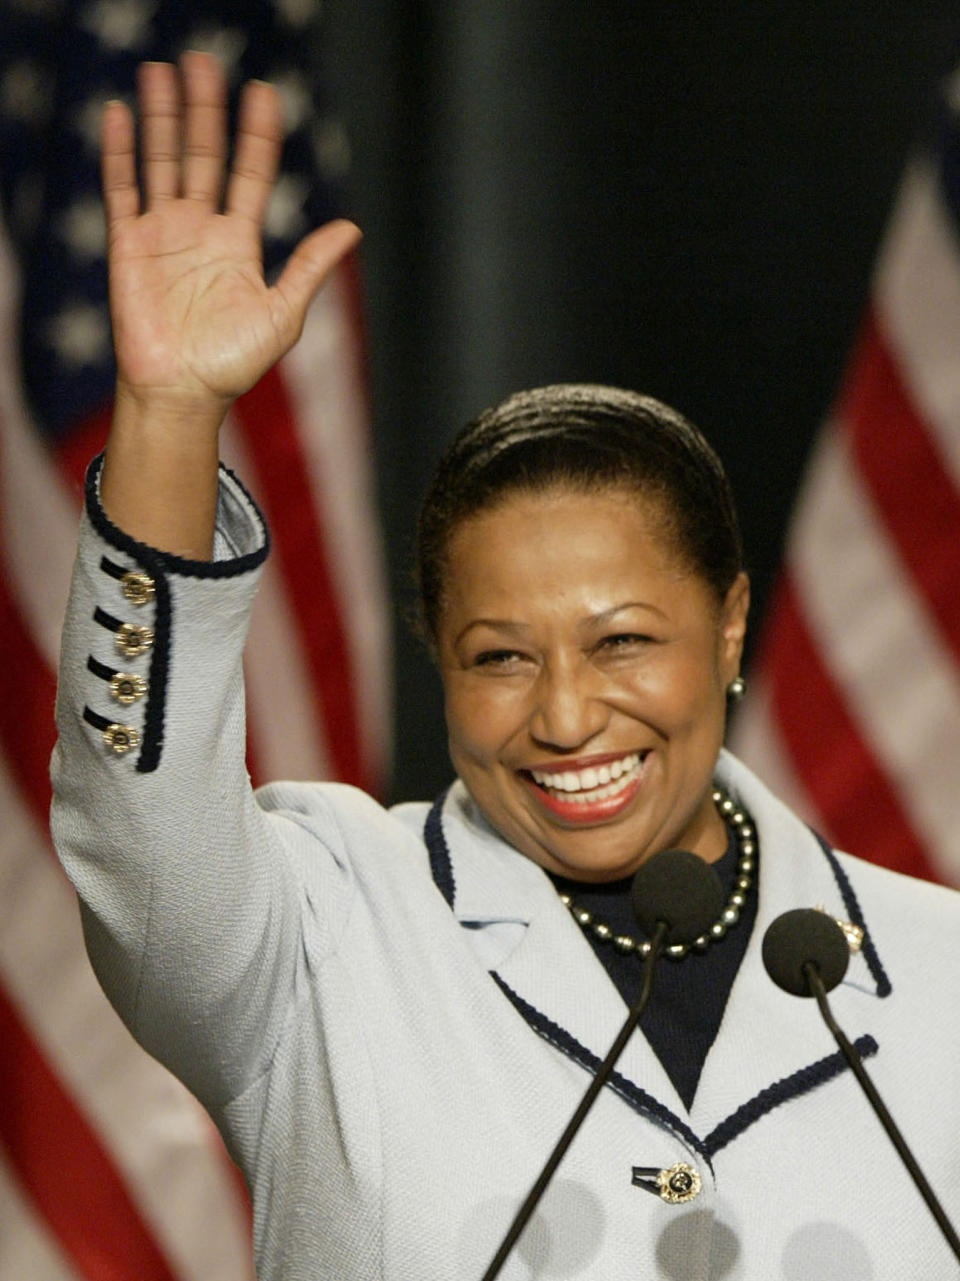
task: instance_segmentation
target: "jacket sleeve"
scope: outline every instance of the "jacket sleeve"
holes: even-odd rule
[[[267,530],[257,507],[235,477],[222,470],[213,562],[193,562],[166,555],[131,539],[109,521],[98,502],[98,462],[88,475],[87,496],[63,637],[57,711],[59,737],[52,763],[54,794],[51,822],[55,846],[79,896],[88,951],[102,987],[137,1039],[211,1107],[235,1097],[267,1068],[288,1016],[302,966],[320,961],[350,895],[349,866],[318,789],[316,821],[309,825],[259,805],[246,773],[242,653],[256,586],[268,546]]]

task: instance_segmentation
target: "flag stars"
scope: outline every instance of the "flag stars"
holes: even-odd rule
[[[290,174],[281,174],[277,181],[268,206],[265,222],[265,231],[267,235],[279,240],[294,238],[306,228],[306,220],[303,210],[303,206],[309,192],[309,182]]]
[[[99,150],[102,121],[104,105],[109,93],[105,90],[102,96],[92,96],[86,100],[74,116],[72,127],[77,136],[81,138],[88,151],[95,152]]]
[[[145,44],[150,28],[155,6],[140,0],[94,0],[79,17],[79,25],[93,35],[104,48],[114,51],[139,49]]]
[[[340,179],[348,172],[351,162],[351,149],[349,137],[341,121],[330,118],[318,122],[311,131],[311,140],[315,162],[322,175],[330,180]]]
[[[290,27],[299,28],[305,27],[320,17],[321,7],[319,0],[274,0],[274,6],[275,10],[282,20]]]
[[[291,133],[297,130],[311,115],[313,103],[311,89],[306,77],[295,71],[273,73],[269,78],[280,94],[284,113],[286,133]]]
[[[103,309],[88,303],[76,302],[65,307],[50,324],[48,330],[49,343],[63,364],[75,369],[97,365],[108,356],[110,349],[110,337],[109,326]]]
[[[60,233],[64,241],[78,259],[88,261],[105,256],[107,246],[106,225],[103,207],[99,197],[88,196],[77,200],[68,207],[60,221]]]
[[[39,64],[28,59],[11,64],[5,71],[0,82],[0,113],[28,123],[38,124],[47,117],[51,104],[50,91],[51,76],[44,74]]]
[[[248,37],[241,29],[233,27],[219,27],[205,26],[194,29],[183,46],[184,50],[196,51],[211,54],[220,62],[229,81],[236,82],[240,61],[248,43]]]

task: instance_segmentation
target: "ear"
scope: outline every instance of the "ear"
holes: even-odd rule
[[[721,609],[719,629],[719,647],[718,654],[722,676],[725,686],[739,674],[746,631],[750,600],[750,585],[747,573],[740,571],[727,593]]]

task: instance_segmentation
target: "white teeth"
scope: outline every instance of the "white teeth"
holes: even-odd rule
[[[632,753],[620,759],[598,767],[589,767],[581,771],[566,771],[560,772],[531,770],[532,776],[537,783],[551,790],[566,793],[569,799],[579,802],[600,799],[620,791],[634,778],[640,767],[641,759],[639,753]]]

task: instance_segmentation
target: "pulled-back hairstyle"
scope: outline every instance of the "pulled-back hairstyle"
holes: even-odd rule
[[[656,502],[664,531],[673,538],[676,552],[722,601],[743,565],[742,543],[730,485],[720,460],[701,433],[679,413],[653,398],[622,389],[586,384],[560,384],[518,393],[478,416],[461,430],[440,460],[421,510],[418,531],[418,565],[421,623],[430,642],[435,642],[442,612],[450,537],[461,523],[517,492],[540,492],[557,487],[587,492],[615,489],[633,491]]]

